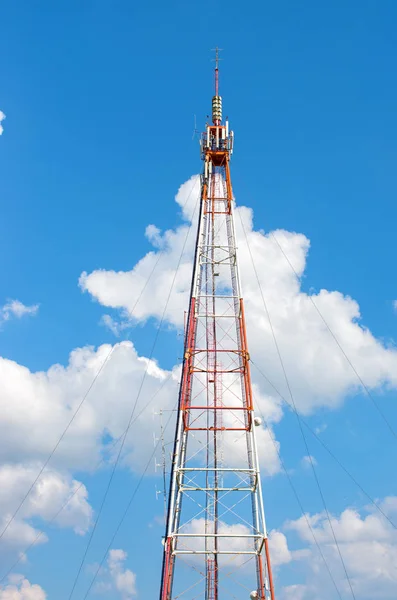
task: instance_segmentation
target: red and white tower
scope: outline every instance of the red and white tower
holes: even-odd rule
[[[184,343],[184,355],[172,465],[161,584],[160,600],[189,599],[219,600],[228,598],[274,600],[274,594],[261,485],[260,469],[255,429],[261,428],[261,419],[254,416],[249,356],[242,295],[238,266],[234,219],[234,205],[230,173],[230,161],[233,151],[234,136],[227,121],[222,120],[222,100],[218,88],[218,51],[215,69],[215,94],[212,100],[212,124],[208,124],[200,140],[202,158],[204,165],[201,181],[200,206],[189,310]]]

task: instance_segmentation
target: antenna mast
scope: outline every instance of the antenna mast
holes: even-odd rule
[[[219,95],[219,59],[220,61],[219,54],[220,50],[217,46],[214,51],[215,51],[215,94],[212,100],[212,120],[214,125],[220,125],[222,118],[222,99]]]
[[[234,204],[230,172],[230,160],[233,154],[234,134],[229,128],[229,121],[222,121],[222,99],[219,93],[219,48],[215,49],[215,94],[212,99],[212,124],[208,124],[200,139],[201,156],[203,163],[199,217],[188,314],[185,331],[184,353],[169,491],[160,595],[160,600],[172,600],[182,597],[209,600],[236,599],[236,584],[253,600],[275,600],[264,510],[256,432],[262,428],[261,419],[254,416],[254,412],[244,308],[239,273],[234,221]]]

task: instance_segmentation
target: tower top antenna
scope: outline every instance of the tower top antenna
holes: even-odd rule
[[[215,61],[215,94],[212,100],[212,119],[214,125],[220,125],[222,120],[222,99],[219,95],[219,61],[221,60],[219,56],[220,49],[221,48],[217,47],[211,51],[215,52],[215,59],[211,59]]]
[[[215,59],[211,59],[215,61],[215,96],[219,96],[219,61],[222,60],[219,56],[219,52],[223,50],[221,49],[217,46],[216,48],[212,50],[215,54]]]

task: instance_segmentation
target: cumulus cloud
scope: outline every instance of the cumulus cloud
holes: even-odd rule
[[[225,498],[221,498],[219,507],[220,515],[218,525],[218,548],[219,552],[218,561],[220,587],[227,597],[235,595],[236,587],[252,589],[253,584],[256,580],[256,561],[254,555],[256,548],[256,543],[252,537],[252,529],[242,517],[240,513],[247,514],[239,501],[233,500],[238,504],[240,516],[236,512],[232,513],[223,511]],[[202,572],[204,567],[205,557],[200,553],[205,547],[204,533],[213,533],[213,523],[206,524],[205,517],[198,517],[191,520],[181,526],[180,531],[185,537],[178,539],[178,549],[182,551],[191,550],[195,554],[184,554],[178,568],[182,569],[184,564],[190,566],[189,572],[185,572],[184,589],[194,587],[202,582]],[[278,577],[279,569],[307,556],[308,550],[291,550],[288,546],[286,535],[280,531],[274,530],[269,533],[269,544],[273,573]],[[213,548],[213,540],[207,540],[207,548]],[[183,591],[178,588],[174,593],[178,595]],[[226,551],[233,554],[222,553]],[[229,522],[224,521],[229,518]]]
[[[93,511],[87,501],[88,493],[86,487],[69,476],[52,471],[45,471],[24,504],[19,514],[19,518],[29,519],[35,517],[39,517],[45,521],[50,521],[70,497],[70,502],[57,518],[56,522],[62,527],[72,527],[77,533],[82,534],[86,532],[90,523]],[[3,523],[7,523],[16,506],[21,501],[30,485],[35,479],[40,465],[1,465],[0,470],[0,485],[3,491],[0,500],[0,512],[2,516]]]
[[[6,115],[0,109],[0,134],[1,136],[4,130],[2,125],[2,121],[6,118]]]
[[[183,325],[184,312],[188,305],[188,295],[190,287],[192,264],[192,255],[194,250],[195,236],[194,228],[185,223],[175,231],[169,230],[163,233],[154,225],[149,225],[146,229],[146,236],[157,251],[147,253],[129,272],[97,270],[90,274],[83,272],[79,280],[80,289],[89,293],[104,306],[122,309],[123,314],[127,313],[134,321],[144,321],[151,317],[162,318],[166,300],[165,290],[169,290],[175,274],[176,266],[184,249],[171,296],[165,315],[168,322],[179,327]],[[181,206],[183,219],[189,220],[194,214],[197,220],[198,212],[199,177],[195,176],[190,180],[182,185],[177,196],[177,202]],[[148,285],[146,285],[149,274],[153,274]]]
[[[155,362],[138,355],[132,343],[124,342],[115,346],[105,345],[97,349],[83,348],[73,351],[67,366],[53,365],[47,372],[33,372],[11,360],[0,358],[0,434],[2,441],[0,449],[0,484],[3,490],[0,500],[0,530],[5,527],[70,421],[102,365],[107,361],[97,385],[93,388],[57,449],[48,467],[0,541],[0,560],[8,568],[11,555],[16,556],[35,540],[40,530],[65,502],[72,497],[66,508],[60,513],[55,522],[60,527],[69,527],[79,534],[85,533],[91,522],[92,510],[89,504],[86,488],[69,474],[75,469],[93,471],[103,459],[107,465],[119,449],[114,444],[124,432],[133,407],[137,400],[135,414],[138,419],[126,440],[122,463],[138,471],[146,464],[148,455],[153,449],[153,432],[160,429],[159,417],[153,419],[152,410],[172,408],[176,402],[179,367],[171,372],[162,370]],[[146,371],[146,379],[138,401],[137,392]],[[40,544],[48,540],[43,534],[39,539]]]
[[[320,435],[322,433],[327,429],[327,425],[326,424],[322,424],[322,425],[315,427],[314,431],[316,435]]]
[[[304,234],[281,230],[266,232],[255,229],[252,210],[243,206],[235,210],[240,267],[246,310],[249,347],[254,364],[252,371],[257,405],[263,410],[265,398],[274,422],[279,420],[282,414],[273,389],[260,378],[255,367],[271,375],[272,380],[284,397],[289,398],[257,280],[263,293],[297,406],[302,413],[309,414],[322,407],[337,409],[348,396],[359,392],[360,384],[356,375],[330,333],[330,328],[367,387],[374,390],[397,386],[397,351],[378,340],[362,322],[358,302],[336,290],[304,291],[301,282],[308,260],[310,242]],[[146,236],[154,248],[128,272],[98,271],[81,274],[80,287],[103,305],[124,311],[137,322],[160,317],[163,309],[164,289],[169,289],[187,232],[187,226],[184,222],[179,228],[163,232],[154,224],[147,228]],[[396,535],[378,516],[371,513],[365,516],[349,509],[337,517],[333,517],[334,528],[341,541],[343,554],[359,598],[392,598],[396,585]],[[287,526],[307,545],[299,550],[290,551],[284,532],[274,532],[270,535],[276,568],[286,568],[289,563],[299,563],[305,581],[283,588],[284,599],[316,600],[324,597],[324,589],[332,597],[332,588],[307,531],[307,522],[303,519]],[[189,282],[195,238],[191,235],[182,258],[181,267],[166,315],[167,321],[177,329],[183,326],[183,312],[188,304]],[[335,546],[323,514],[308,516],[338,582],[342,582],[341,593],[349,593],[348,584],[339,563]],[[185,222],[195,221],[197,215],[194,210],[199,192],[198,178],[194,177],[181,187],[176,198]],[[258,445],[263,444],[260,454],[273,454],[274,460],[268,463],[268,474],[275,473],[279,469],[277,453],[271,443],[268,430],[258,433]],[[147,278],[158,259],[161,273],[150,280],[133,315],[132,310]],[[242,453],[235,444],[236,457],[233,457],[233,445],[226,452],[236,461]],[[304,457],[302,464],[307,465],[310,457]],[[254,259],[255,271],[252,265],[250,251]],[[266,450],[265,438],[270,442]]]
[[[295,584],[284,587],[281,591],[281,596],[282,600],[304,600],[309,597],[307,595],[310,591],[308,586],[300,584]]]
[[[273,383],[288,400],[285,383],[250,256],[251,249],[256,269],[298,408],[304,413],[309,413],[320,407],[337,408],[348,395],[358,392],[361,384],[313,305],[316,305],[368,388],[375,389],[385,386],[397,387],[397,350],[393,347],[387,347],[362,324],[359,306],[356,301],[340,292],[323,289],[316,293],[308,294],[302,290],[300,278],[305,272],[310,243],[304,234],[280,230],[268,233],[254,229],[252,209],[242,206],[236,210],[236,225],[241,277],[246,305],[248,337],[251,355],[260,369],[272,374]],[[169,289],[187,232],[187,225],[183,224],[176,229],[162,232],[154,225],[147,227],[146,234],[155,249],[145,255],[130,271],[120,272],[102,270],[81,274],[80,286],[101,304],[128,312],[136,321],[144,321],[151,317],[159,318],[164,308],[164,290]],[[185,248],[166,316],[169,323],[177,327],[182,327],[184,310],[187,306],[195,235],[191,235]],[[182,185],[176,197],[177,204],[182,207],[182,216],[186,220],[192,219],[199,192],[199,177],[195,176]],[[157,259],[161,267],[146,287],[141,300],[132,315],[130,314]],[[253,376],[265,394],[274,397],[274,390],[262,380],[253,368]]]
[[[115,346],[103,345],[96,350],[90,347],[77,349],[72,352],[67,366],[55,365],[45,372],[33,372],[11,360],[0,358],[0,377],[3,383],[0,393],[0,434],[3,440],[0,450],[0,460],[6,463],[19,463],[45,460],[74,414],[101,367],[105,364],[97,384],[88,395],[50,464],[59,468],[93,469],[108,446],[104,438],[119,438],[123,433],[134,405],[139,424],[133,427],[134,435],[127,438],[126,451],[130,453],[127,458],[130,464],[139,467],[147,456],[148,438],[152,445],[152,432],[158,421],[152,418],[151,411],[173,407],[176,400],[179,371],[177,367],[171,372],[162,370],[155,362],[137,354],[132,342],[123,342]],[[145,382],[138,399],[138,389],[146,372]],[[117,403],[110,401],[115,395],[117,389]],[[156,393],[155,399],[147,410],[149,402]]]
[[[115,336],[115,337],[119,338],[122,332],[129,327],[130,327],[130,323],[127,321],[122,321],[114,319],[111,315],[106,314],[101,317],[100,324],[110,330]]]
[[[273,571],[277,577],[280,567],[287,565],[296,561],[306,560],[309,556],[309,550],[305,548],[296,550],[291,550],[288,544],[288,540],[285,534],[278,530],[275,529],[270,531],[268,536],[271,564]]]
[[[255,540],[252,536],[252,527],[247,526],[247,521],[241,518],[241,513],[245,511],[244,503],[239,505],[240,518],[237,512],[225,511],[225,495],[218,502],[220,514],[218,522],[218,560],[218,574],[220,587],[225,596],[233,596],[236,588],[236,579],[243,588],[252,584],[256,575],[256,565],[253,554],[256,548]],[[179,532],[185,536],[178,539],[178,550],[183,551],[195,552],[183,555],[178,561],[178,568],[184,571],[184,580],[179,579],[175,584],[182,586],[174,589],[175,597],[182,595],[185,589],[192,588],[202,583],[202,573],[205,568],[205,555],[201,554],[206,546],[205,535],[214,533],[213,523],[206,523],[205,517],[198,517],[186,522],[182,522]],[[207,538],[207,548],[214,549],[213,538]],[[237,502],[234,498],[233,505]]]
[[[245,520],[240,518],[242,522],[236,522],[239,517],[237,514],[224,511],[224,498],[219,499],[219,508],[221,515],[234,521],[228,523],[220,517],[218,524],[218,532],[221,536],[226,534],[228,537],[220,538],[218,546],[219,550],[237,551],[248,551],[253,549],[255,544],[253,540],[246,537],[240,538],[237,536],[249,536],[252,532],[251,528],[247,525]],[[271,553],[272,565],[276,567],[289,563],[295,559],[302,557],[302,550],[292,551],[289,549],[287,539],[283,532],[276,530],[272,530],[269,535],[269,545]],[[199,550],[203,548],[204,542],[204,538],[200,538],[206,532],[212,533],[211,523],[206,525],[205,518],[201,517],[190,520],[186,525],[182,525],[180,531],[185,534],[199,537],[193,538],[188,537],[188,542],[185,547],[194,550]],[[184,548],[183,540],[179,542],[181,548]],[[233,563],[238,563],[234,557]],[[244,563],[244,558],[242,555],[242,560]]]
[[[46,600],[47,596],[44,590],[37,584],[32,584],[22,576],[18,575],[13,575],[10,579],[8,584],[3,587],[0,587],[0,600]]]
[[[48,497],[65,497],[77,482],[65,475],[74,469],[93,469],[100,458],[109,455],[109,440],[117,440],[123,433],[134,403],[138,421],[126,442],[123,463],[137,470],[141,469],[152,447],[153,431],[160,426],[148,413],[148,401],[161,389],[150,406],[150,412],[172,409],[176,401],[180,367],[165,371],[156,362],[138,354],[132,342],[74,349],[66,366],[54,365],[45,372],[34,372],[10,360],[0,357],[0,434],[1,438],[0,459],[5,469],[15,470],[14,481],[18,482],[22,471],[34,480],[32,471],[47,458],[105,361],[105,367],[58,449],[51,464],[54,480],[47,480]],[[313,306],[314,301],[369,388],[397,385],[397,352],[376,339],[361,323],[358,303],[337,291],[322,290],[311,296],[302,290],[300,280],[305,271],[310,242],[304,235],[292,232],[278,231],[267,234],[254,228],[252,211],[244,206],[236,210],[236,226],[250,350],[255,364],[271,376],[279,390],[288,398],[282,373],[251,261],[246,234],[297,405],[302,412],[309,413],[320,407],[337,408],[346,396],[358,390],[357,379]],[[181,186],[176,199],[183,221],[180,227],[162,232],[154,223],[148,226],[145,233],[153,248],[128,272],[100,270],[81,274],[78,285],[104,306],[121,311],[121,322],[106,314],[102,321],[118,335],[126,323],[143,322],[151,318],[159,319],[163,314],[166,300],[164,290],[170,289],[179,259],[181,263],[164,317],[171,326],[181,329],[190,286],[200,177],[196,176]],[[270,427],[282,420],[282,407],[271,386],[264,383],[253,367],[255,402]],[[272,431],[260,426],[255,429],[263,474],[272,475],[279,471],[278,445]],[[90,519],[90,509],[83,488],[72,515],[61,517],[67,521],[57,523],[84,533]],[[45,505],[29,515],[29,504],[14,525],[25,529],[23,540],[37,533],[28,522],[33,514],[45,520],[47,516]],[[225,457],[237,463],[247,453],[241,436],[225,444]],[[282,533],[273,534],[278,564],[286,564],[291,555]],[[37,307],[26,307],[16,300],[5,304],[7,319],[37,312]],[[293,265],[293,271],[276,243],[275,237]],[[138,400],[136,393],[147,370],[144,386]],[[321,515],[313,525],[319,527]],[[232,393],[233,383],[226,385]]]
[[[310,469],[312,465],[316,466],[317,465],[317,461],[314,456],[304,456],[301,461],[301,463],[302,467],[306,469]]]
[[[287,537],[281,532],[276,530],[272,530],[269,535],[269,545],[271,556],[271,561],[272,567],[278,567],[278,566],[290,563],[293,559],[293,554],[288,547]]]
[[[114,346],[104,345],[96,349],[89,347],[73,350],[66,366],[54,365],[46,372],[33,372],[11,360],[0,358],[0,434],[2,441],[0,449],[0,484],[6,492],[0,499],[1,525],[5,526],[71,419],[99,370],[104,365],[98,382],[90,392],[59,446],[48,467],[4,536],[0,552],[3,556],[11,550],[15,554],[34,541],[38,534],[37,519],[41,519],[43,526],[78,487],[78,492],[56,520],[57,526],[73,528],[77,533],[84,533],[89,526],[92,514],[86,488],[68,474],[75,469],[92,471],[102,459],[110,462],[119,448],[112,444],[122,436],[134,405],[136,421],[127,437],[121,464],[140,472],[153,449],[153,433],[159,436],[160,422],[152,413],[175,408],[180,372],[179,365],[171,371],[162,370],[156,362],[139,355],[131,342],[122,342]],[[279,459],[269,432],[258,426],[257,437],[264,474],[272,475],[279,470]],[[278,422],[283,414],[278,403],[272,402],[257,389],[256,397],[270,424]],[[243,460],[246,455],[243,437],[229,439],[225,447],[225,460]],[[166,443],[170,441],[175,427],[170,423],[166,433]],[[138,399],[137,392],[145,375],[145,382]],[[117,403],[108,400],[114,397],[117,389]],[[43,534],[40,538],[41,544],[48,539]]]
[[[128,555],[123,549],[113,549],[109,551],[108,562],[108,568],[113,587],[119,593],[122,600],[129,600],[136,595],[136,574],[129,569],[125,568],[125,562]]]
[[[238,536],[246,536],[250,534],[250,529],[246,524],[237,522],[227,523],[220,517],[218,523],[218,533],[222,536],[229,536],[219,539],[219,550],[248,550],[254,548],[254,541],[251,539],[242,539]],[[203,535],[206,533],[213,533],[213,523],[207,523],[204,517],[190,519],[186,524],[181,524],[179,531],[187,536],[184,541],[179,542],[180,547],[195,550],[202,550],[205,544]],[[219,509],[222,513],[224,509],[223,497],[219,501]],[[233,519],[236,519],[236,515],[233,515]]]
[[[350,580],[357,598],[384,600],[394,598],[397,587],[397,532],[385,518],[368,508],[360,511],[349,507],[338,516],[331,514],[331,521]],[[335,592],[318,551],[314,544],[312,535],[303,516],[297,520],[287,522],[284,527],[285,531],[294,532],[302,542],[306,543],[305,553],[298,554],[301,576],[307,580],[298,585],[301,600],[327,600],[333,598]],[[350,595],[350,588],[342,566],[328,519],[324,513],[306,515],[343,597]],[[388,497],[381,504],[382,510],[390,517],[397,517],[397,497]],[[283,598],[288,599],[293,591],[291,587],[284,590]]]
[[[39,308],[39,304],[28,306],[24,305],[23,303],[18,300],[14,299],[15,300],[8,300],[0,309],[0,325],[2,321],[3,322],[8,321],[12,318],[16,318],[20,319],[24,316],[33,316],[37,314]]]
[[[0,543],[0,565],[8,567],[10,563],[17,558],[24,549],[32,544],[36,545],[46,543],[48,539],[45,533],[32,524],[32,520],[36,525],[40,521],[43,526],[48,522],[53,522],[59,526],[71,528],[78,534],[83,535],[87,530],[92,520],[92,509],[88,502],[88,493],[85,486],[68,475],[46,470],[29,495],[15,518],[12,518],[16,509],[26,494],[40,469],[40,465],[4,465],[0,466],[0,485],[2,492],[0,499],[0,530],[3,534]]]

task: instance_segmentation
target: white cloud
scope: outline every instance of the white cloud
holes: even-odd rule
[[[195,175],[181,185],[175,198],[175,200],[182,210],[181,211],[181,215],[183,219],[189,222],[198,217],[198,200],[200,195],[201,185],[200,175]]]
[[[6,469],[15,470],[14,481],[18,480],[21,468],[33,476],[33,470],[48,456],[110,352],[111,357],[55,454],[51,467],[56,469],[54,481],[47,480],[47,498],[64,496],[78,483],[64,474],[74,469],[92,469],[108,447],[104,439],[116,439],[123,434],[136,396],[130,391],[138,389],[147,368],[148,374],[134,413],[138,416],[160,386],[165,385],[147,411],[140,416],[126,442],[124,463],[139,471],[153,446],[153,429],[158,430],[160,422],[152,419],[151,411],[170,410],[175,405],[180,369],[176,366],[171,373],[138,354],[132,342],[122,342],[114,347],[107,345],[74,349],[66,366],[54,365],[45,372],[35,372],[4,358],[0,358],[0,435],[1,439],[0,460]],[[310,297],[300,289],[300,284],[271,236],[253,229],[252,211],[242,206],[237,212],[236,223],[251,356],[265,372],[274,374],[274,383],[288,398],[242,230],[239,217],[244,223],[279,344],[298,406],[303,412],[310,412],[321,406],[337,407],[348,394],[357,390],[357,380],[311,303]],[[165,293],[174,277],[177,263],[190,227],[185,223],[176,229],[162,232],[154,225],[147,226],[146,235],[155,250],[148,253],[128,272],[98,271],[80,276],[80,287],[105,306],[119,309],[126,322],[160,318],[164,310]],[[312,297],[368,386],[397,385],[397,353],[374,338],[370,331],[359,324],[359,309],[357,303],[338,292],[323,290]],[[182,325],[189,292],[195,234],[194,226],[190,232],[166,314],[167,321],[179,329]],[[299,276],[304,273],[309,242],[302,234],[279,231],[275,234]],[[255,401],[271,427],[282,419],[282,408],[272,389],[259,379],[253,367]],[[259,426],[256,430],[260,458],[264,474],[272,475],[280,470],[278,455],[271,438],[272,431]],[[195,177],[180,187],[176,200],[186,221],[191,219],[197,204],[199,178]],[[91,515],[84,488],[71,515],[66,513],[58,524],[85,531]],[[48,519],[44,504],[30,515],[28,502],[26,511],[14,525],[21,528],[20,538],[25,540],[37,534],[28,521],[33,514]],[[13,301],[7,305],[8,317],[34,313],[38,309]],[[227,447],[227,459],[236,461],[245,453],[244,442],[236,440]],[[281,535],[274,534],[274,543],[279,545],[279,564],[285,564],[290,552]],[[159,262],[132,317],[131,311],[157,261]],[[118,334],[122,325],[106,314],[104,322]]]
[[[304,274],[310,242],[304,235],[280,230],[267,234],[254,229],[252,209],[241,207],[236,210],[236,225],[243,290],[246,306],[248,337],[251,356],[261,369],[272,374],[273,384],[289,399],[255,274],[241,223],[245,229],[276,336],[298,407],[303,413],[309,413],[320,407],[336,408],[350,395],[360,390],[359,381],[313,306],[314,302],[349,357],[368,388],[375,389],[385,386],[397,387],[397,350],[393,347],[387,347],[360,323],[360,311],[357,302],[338,291],[322,290],[311,295],[302,291],[298,278]],[[148,276],[161,252],[159,267],[146,288],[133,316],[138,321],[161,316],[164,305],[164,291],[169,289],[188,227],[184,224],[176,229],[162,232],[154,225],[149,226],[145,234],[155,247],[128,272],[119,272],[102,270],[81,274],[80,287],[103,305],[131,312]],[[170,303],[165,315],[167,320],[176,327],[181,327],[188,300],[194,241],[194,235],[190,235],[177,277]],[[199,192],[197,175],[180,187],[175,201],[184,208],[182,212],[185,219],[191,218]],[[253,367],[252,372],[255,381],[260,382],[262,393],[274,397],[274,390],[262,380]],[[276,243],[275,238],[292,264],[295,272],[291,268]]]
[[[32,545],[40,545],[48,541],[48,537],[41,530],[34,527],[24,520],[20,518],[15,518],[10,524],[1,539],[0,552],[0,562],[1,568],[9,568],[18,557],[23,563],[26,559],[24,552],[26,548]],[[0,522],[3,531],[8,524],[11,515],[7,514]]]
[[[36,538],[38,530],[31,525],[31,519],[41,519],[44,525],[80,484],[67,474],[75,469],[93,471],[102,456],[114,457],[118,447],[108,452],[110,440],[117,440],[123,434],[137,396],[137,391],[147,369],[145,381],[135,409],[137,422],[133,424],[125,444],[122,463],[138,471],[144,466],[153,448],[153,433],[159,435],[160,419],[152,413],[172,409],[176,402],[181,367],[175,367],[172,372],[163,370],[155,362],[137,354],[132,342],[123,342],[115,346],[103,345],[96,350],[90,347],[73,350],[67,366],[53,365],[47,372],[33,372],[11,360],[0,358],[0,435],[2,442],[0,449],[0,487],[6,491],[0,500],[1,525],[5,525],[51,452],[101,367],[110,355],[109,359],[53,457],[50,464],[4,536],[0,551],[3,555],[12,550],[13,554],[22,550]],[[73,528],[78,534],[87,531],[91,517],[86,488],[82,486],[56,521],[58,526]],[[268,431],[258,426],[256,430],[264,474],[275,474],[279,469],[279,461]],[[270,424],[278,422],[282,415],[279,404],[271,401],[257,390],[256,397]],[[229,440],[226,459],[240,460],[245,454],[244,439]],[[166,432],[166,443],[172,439],[174,427],[172,422]],[[48,539],[44,535],[40,537],[41,544]],[[118,403],[109,402],[109,398],[116,398]]]
[[[220,585],[225,596],[235,596],[236,586],[246,589],[250,589],[256,579],[256,563],[254,557],[243,553],[253,552],[255,548],[254,540],[249,537],[252,533],[252,529],[239,515],[227,513],[234,522],[225,522],[221,516],[218,522],[218,548],[219,552],[218,561]],[[183,589],[195,586],[196,583],[202,582],[202,573],[205,557],[198,553],[203,550],[205,544],[203,534],[213,532],[213,526],[211,522],[206,525],[205,518],[201,517],[193,519],[186,524],[181,523],[180,532],[186,535],[178,540],[178,549],[196,552],[192,554],[185,554],[179,564],[181,569],[186,565],[190,566],[190,574],[186,572],[186,578]],[[274,530],[269,533],[269,548],[273,573],[277,582],[280,568],[295,561],[305,559],[310,551],[304,550],[290,551],[285,534],[280,531]],[[219,511],[222,516],[224,497],[220,502]],[[240,504],[239,512],[248,516],[246,512],[242,509]],[[222,554],[222,551],[235,552],[236,554]],[[280,590],[276,588],[276,597],[279,597]],[[210,549],[213,541],[209,540],[208,544]],[[175,596],[181,592],[174,590]],[[236,522],[239,517],[241,522]]]
[[[338,516],[331,515],[331,521],[350,580],[357,598],[368,600],[378,599],[383,600],[394,598],[397,587],[397,532],[385,518],[369,509],[364,511],[348,508]],[[298,554],[302,576],[306,578],[305,584],[299,586],[302,600],[327,600],[334,597],[334,589],[313,541],[312,535],[307,525],[306,519],[303,517],[286,523],[284,529],[295,532],[300,540],[308,544],[305,554]],[[342,595],[350,595],[350,588],[343,569],[327,516],[321,512],[307,517]],[[381,504],[382,510],[390,517],[397,516],[397,497],[388,497]],[[285,599],[290,597],[284,592]]]
[[[167,293],[171,285],[182,249],[186,245],[165,316],[169,322],[179,327],[183,325],[184,312],[187,308],[192,266],[191,261],[195,240],[195,229],[185,224],[174,231],[170,230],[163,233],[154,225],[149,225],[146,229],[146,236],[159,252],[149,252],[129,272],[97,270],[90,274],[83,272],[80,277],[79,284],[82,290],[88,292],[102,304],[108,307],[121,309],[138,321],[144,321],[150,317],[161,318],[163,314]],[[181,186],[176,199],[182,210],[182,214],[185,219],[192,217],[193,213],[198,216],[199,177],[195,176]],[[145,287],[146,279],[153,272],[150,283]],[[139,297],[140,301],[136,304]]]
[[[1,125],[2,121],[6,118],[6,116],[0,109],[0,134],[1,136],[4,130],[2,124]]]
[[[12,519],[14,513],[30,487],[40,469],[40,465],[4,465],[0,466],[0,487],[2,491],[0,498],[0,531],[4,533],[0,541],[0,564],[8,568],[11,562],[17,558],[24,549],[32,544],[39,545],[48,541],[47,535],[32,525],[32,519],[36,523],[40,520],[43,526],[50,521],[61,527],[71,528],[78,534],[83,535],[87,531],[92,519],[92,509],[88,502],[88,493],[86,487],[66,474],[62,474],[52,471],[45,471],[37,484],[27,498],[17,516]],[[63,511],[59,510],[68,502]]]
[[[293,553],[289,550],[286,536],[281,532],[276,530],[272,530],[269,535],[269,546],[271,559],[271,563],[272,567],[277,567],[284,564],[287,564],[293,560]]]
[[[327,429],[327,425],[326,424],[322,424],[322,425],[315,427],[314,431],[316,435],[318,435],[325,431]]]
[[[132,343],[125,342],[116,346],[100,377],[62,441],[48,467],[0,541],[0,561],[8,567],[11,553],[14,557],[34,541],[39,531],[38,519],[45,525],[73,493],[79,488],[55,522],[60,527],[68,527],[81,534],[87,531],[92,515],[86,488],[68,474],[76,469],[80,471],[95,469],[101,457],[106,457],[106,462],[112,460],[119,447],[108,446],[112,440],[117,440],[124,432],[143,376],[147,368],[146,380],[136,407],[136,416],[142,413],[126,440],[122,462],[139,471],[146,462],[148,455],[153,449],[153,430],[158,432],[160,425],[159,418],[153,418],[152,411],[174,407],[177,397],[178,367],[171,373],[160,369],[155,362],[137,354]],[[67,366],[54,365],[46,372],[34,372],[8,359],[0,358],[0,436],[2,440],[0,451],[0,485],[3,490],[0,500],[0,530],[6,525],[58,440],[112,349],[109,344],[96,349],[84,348],[73,351]],[[150,400],[163,384],[162,388],[150,406]],[[47,540],[46,535],[39,537],[40,544]],[[173,429],[172,425],[168,430],[170,437]]]
[[[268,430],[263,427],[256,427],[256,438],[258,453],[262,476],[271,476],[280,472],[281,468],[279,456],[280,448],[279,442],[275,439],[275,435],[272,429]],[[228,436],[223,438],[223,451],[226,461],[223,466],[243,467],[247,464],[246,443],[245,434],[232,437]],[[223,420],[224,425],[227,422],[225,413]]]
[[[7,303],[0,307],[0,323],[9,320],[14,317],[19,319],[26,315],[33,316],[37,314],[40,305],[35,305],[27,306],[18,300],[14,299],[15,300],[8,300]]]
[[[10,576],[10,582],[5,586],[0,588],[0,600],[46,600],[47,596],[44,590],[38,584],[31,584],[28,580],[23,577],[18,575]]]
[[[314,456],[304,456],[301,461],[301,465],[306,469],[310,469],[312,465],[316,466],[317,465],[317,461]]]
[[[34,517],[39,517],[45,521],[51,520],[58,511],[70,497],[69,503],[56,519],[57,524],[63,527],[72,527],[76,533],[82,534],[87,531],[92,517],[92,510],[87,501],[88,493],[86,487],[69,476],[52,471],[45,471],[24,504],[19,514],[20,518],[28,519]],[[39,471],[39,465],[24,466],[20,465],[1,465],[0,470],[0,486],[3,492],[0,498],[0,512],[3,516],[3,521],[7,522],[9,517],[22,499]]]
[[[243,554],[238,555],[239,552],[252,552],[255,547],[255,542],[253,538],[246,537],[252,533],[250,527],[247,526],[247,522],[240,518],[240,522],[237,523],[238,515],[225,511],[225,495],[219,502],[219,510],[221,515],[235,520],[235,522],[228,523],[220,516],[218,523],[218,533],[220,536],[218,540],[218,547],[219,551],[236,551],[235,555],[231,555],[220,554],[218,559],[220,568],[223,574],[225,569],[229,569],[231,564],[234,568],[241,569],[242,575],[246,577],[249,571],[255,569],[255,564],[251,561],[247,562],[247,556]],[[213,523],[206,523],[205,517],[200,517],[192,519],[186,522],[181,521],[179,532],[187,535],[183,538],[179,538],[178,545],[179,549],[199,552],[203,550],[205,546],[204,535],[213,533]],[[192,564],[200,564],[204,559],[202,554],[191,554],[183,556],[183,561]],[[212,539],[208,541],[209,547],[214,543]],[[240,503],[240,512],[243,510]],[[204,511],[199,511],[201,515]]]
[[[251,532],[251,528],[244,522],[236,522],[239,515],[225,511],[225,514],[236,521],[232,523],[227,523],[220,518],[218,524],[218,534],[230,536],[219,539],[219,550],[236,550],[236,552],[253,550],[254,544],[253,540],[246,537],[241,538],[237,536],[248,536]],[[290,551],[285,534],[276,530],[272,530],[269,535],[269,544],[272,566],[276,567],[289,563],[293,560],[301,557],[302,551]],[[186,534],[191,534],[197,536],[203,535],[205,531],[211,533],[211,523],[206,526],[205,517],[202,517],[193,519],[181,527],[180,531]],[[191,550],[200,550],[203,546],[203,538],[197,537],[188,538],[188,542],[178,541],[181,548],[185,546]],[[224,504],[224,497],[219,503],[219,510],[221,515],[223,514]],[[239,559],[233,558],[233,564],[239,564]],[[240,558],[244,562],[244,555]]]
[[[300,584],[294,584],[289,586],[282,588],[281,592],[281,596],[282,600],[304,600],[308,598],[308,594],[311,593],[307,586]]]
[[[101,317],[100,324],[104,326],[112,332],[116,337],[120,337],[121,333],[130,326],[129,321],[119,321],[112,318],[111,315],[106,314]]]
[[[154,225],[152,224],[147,226],[145,231],[145,235],[147,238],[155,248],[162,248],[164,245],[163,239],[161,235],[161,231]]]
[[[92,469],[105,447],[101,440],[105,434],[114,438],[121,437],[137,397],[138,388],[147,369],[147,376],[134,412],[136,416],[146,407],[147,403],[163,384],[163,388],[152,405],[153,409],[170,408],[176,402],[178,371],[170,373],[159,368],[156,363],[138,355],[131,342],[123,342],[115,346],[104,345],[95,350],[89,347],[77,349],[72,352],[68,366],[54,365],[46,372],[31,372],[27,368],[7,359],[0,358],[0,377],[3,383],[0,393],[0,433],[2,440],[0,451],[0,460],[7,463],[18,463],[26,461],[45,460],[73,415],[99,370],[111,353],[110,357],[102,371],[98,382],[88,396],[57,451],[51,464],[63,468]],[[126,448],[132,452],[129,458],[131,464],[146,455],[148,437],[152,444],[152,431],[156,423],[147,410],[139,419],[139,426],[133,426],[134,435],[127,438]],[[117,389],[117,403],[109,402],[109,398],[114,398]],[[139,441],[145,442],[143,450],[139,448]]]
[[[113,586],[119,593],[122,600],[129,600],[136,595],[136,574],[129,569],[125,568],[124,565],[128,555],[123,549],[113,549],[109,551],[108,562],[108,567]]]
[[[396,312],[397,310],[397,300],[394,300],[393,303],[393,307]]]

